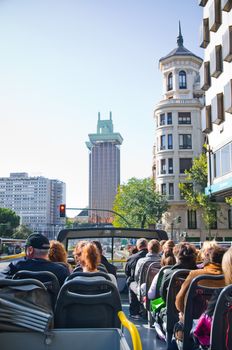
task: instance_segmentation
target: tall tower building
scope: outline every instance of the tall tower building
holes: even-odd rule
[[[179,34],[177,38],[177,47],[164,57],[159,60],[159,67],[163,75],[163,99],[155,106],[154,117],[156,126],[153,165],[153,174],[156,184],[156,188],[162,195],[166,196],[170,207],[167,215],[163,221],[166,230],[170,232],[176,229],[179,234],[187,230],[190,235],[196,236],[196,230],[202,226],[201,215],[193,211],[188,210],[186,204],[181,195],[179,188],[179,183],[185,182],[185,169],[191,169],[193,158],[198,156],[202,152],[203,138],[201,128],[201,109],[203,106],[203,92],[200,88],[199,70],[203,60],[184,47],[180,24],[179,25]]]
[[[100,120],[100,113],[98,113],[97,133],[89,134],[89,140],[86,144],[89,150],[89,208],[104,209],[112,210],[113,203],[120,181],[120,146],[124,140],[120,134],[121,133],[115,133],[113,129],[112,115],[110,111],[110,120]],[[92,211],[91,215],[92,217],[96,216],[99,221],[105,221],[106,217],[108,219],[113,215],[111,213],[102,211]]]

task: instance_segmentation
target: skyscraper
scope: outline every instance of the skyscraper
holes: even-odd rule
[[[115,133],[113,129],[112,115],[110,111],[110,119],[106,120],[100,120],[100,113],[98,113],[97,133],[89,134],[89,140],[86,144],[89,150],[89,208],[104,209],[111,210],[112,208],[114,199],[117,192],[117,189],[120,183],[120,146],[124,140],[120,134],[121,133]],[[112,213],[101,211],[92,211],[90,215],[100,221],[111,217]]]

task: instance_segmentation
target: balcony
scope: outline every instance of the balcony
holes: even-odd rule
[[[219,93],[212,99],[211,106],[212,106],[211,109],[212,123],[219,125],[220,124],[224,121],[224,112],[223,93]]]
[[[202,24],[200,28],[200,47],[205,48],[207,47],[210,41],[209,24],[209,20],[208,18],[204,18],[202,22]]]
[[[167,105],[167,106],[174,105],[193,105],[195,107],[200,107],[203,105],[198,101],[200,100],[194,99],[167,99],[160,101],[157,105],[156,110],[163,107]]]
[[[209,9],[209,30],[213,32],[217,32],[217,31],[221,24],[221,7],[220,0],[214,0],[210,6]]]
[[[231,113],[232,115],[232,79],[230,79],[230,81],[225,85],[224,90],[224,104],[225,112]]]
[[[224,11],[229,12],[231,10],[232,6],[232,1],[230,0],[221,0],[221,10]]]
[[[224,35],[223,36],[222,40],[223,44],[222,55],[224,61],[231,62],[232,60],[232,26],[229,26],[226,31]]]

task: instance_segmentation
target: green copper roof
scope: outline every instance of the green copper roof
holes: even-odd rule
[[[117,133],[113,132],[113,130],[112,113],[110,111],[110,119],[106,120],[101,120],[100,117],[100,113],[98,113],[97,133],[89,134],[89,141],[85,142],[88,149],[92,149],[93,144],[103,142],[113,142],[119,145],[123,143],[123,139],[120,133]]]
[[[177,48],[176,48],[173,50],[167,55],[163,57],[159,60],[159,62],[163,62],[162,61],[171,57],[178,56],[191,56],[196,58],[202,60],[200,57],[194,54],[183,46],[183,37],[181,31],[181,25],[179,20],[179,34],[177,38]]]

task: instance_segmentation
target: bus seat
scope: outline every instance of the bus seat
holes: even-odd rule
[[[160,269],[158,267],[157,269],[157,264],[156,262],[152,262],[152,263],[149,267],[147,273],[145,282],[146,288],[146,292],[145,309],[147,310],[148,316],[148,325],[151,327],[153,323],[153,320],[151,312],[150,301],[148,297],[148,291],[155,276],[159,273]]]
[[[84,272],[82,270],[80,271],[74,272],[69,275],[66,279],[66,282],[73,279],[77,277],[91,277],[89,278],[96,277],[100,277],[100,279],[103,278],[107,280],[111,281],[111,279],[108,273],[102,272]]]
[[[120,328],[120,322],[117,315],[118,311],[122,311],[120,296],[116,286],[111,282],[107,280],[98,280],[91,278],[82,278],[78,279],[73,279],[66,282],[61,288],[57,301],[55,311],[55,328]]]
[[[38,280],[44,284],[50,296],[53,309],[54,310],[55,309],[55,305],[60,288],[60,285],[56,275],[49,271],[36,271],[23,270],[16,272],[16,273],[13,277],[13,279],[25,279],[30,278]]]
[[[97,267],[98,270],[102,272],[108,273],[107,269],[106,268],[103,264],[100,263]],[[80,272],[84,270],[82,268],[81,265],[78,265],[74,268],[73,272]]]
[[[217,301],[216,306],[214,312],[212,325],[211,332],[211,342],[210,340],[211,345],[210,350],[219,350],[217,349],[226,350],[232,348],[232,326],[231,328],[232,322],[232,285],[229,285],[222,290]]]
[[[214,292],[215,288],[219,288],[216,281],[224,279],[224,275],[210,275],[204,274],[206,275],[201,275],[194,278],[189,287],[186,297],[186,301],[184,313],[185,317],[184,318],[184,329],[183,346],[183,350],[191,350],[193,347],[193,341],[190,335],[193,323],[193,319],[198,319],[205,310],[206,310],[208,302]],[[215,281],[215,287],[207,287],[200,284],[200,281],[204,281],[212,280]]]

